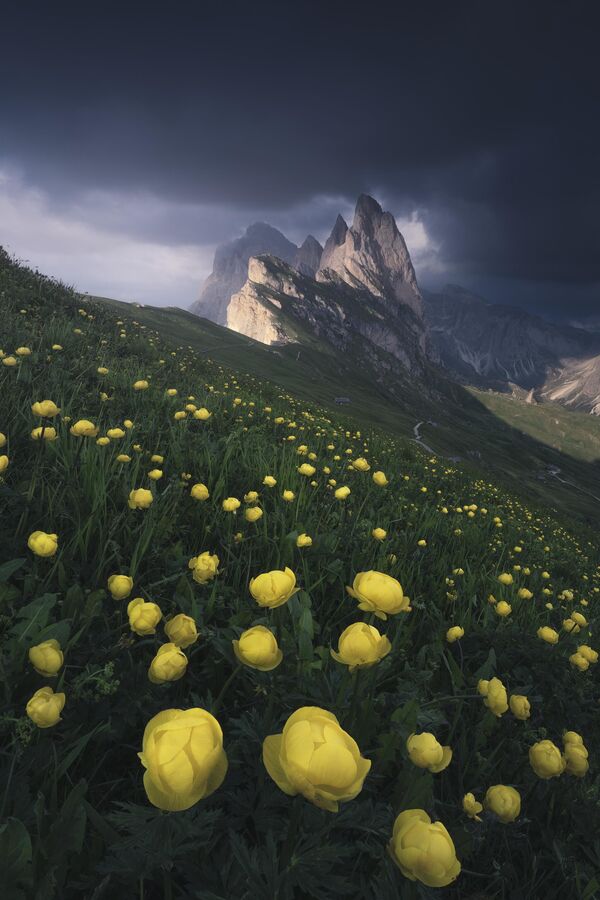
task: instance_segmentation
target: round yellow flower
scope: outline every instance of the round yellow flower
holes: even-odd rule
[[[276,479],[272,476],[269,475],[265,476],[262,483],[267,486],[272,488],[273,487],[277,484],[277,483]]]
[[[149,389],[149,384],[147,380],[137,380],[133,385],[133,389],[137,391],[141,391]]]
[[[566,772],[577,777],[584,777],[589,768],[588,757],[588,752],[580,735],[574,732],[566,732],[563,736],[564,752],[564,756],[566,763]]]
[[[63,665],[64,661],[64,656],[58,641],[54,639],[50,639],[31,647],[28,652],[29,659],[38,674],[48,677],[56,676]]]
[[[334,493],[334,497],[339,500],[345,500],[349,496],[351,492],[350,488],[346,486],[343,486],[336,489]]]
[[[313,541],[311,537],[305,533],[303,533],[297,536],[296,543],[297,548],[304,548],[312,546]]]
[[[5,435],[1,432],[0,433],[0,448],[4,447],[7,443],[7,439]]]
[[[55,428],[50,426],[38,426],[31,431],[31,438],[34,440],[38,440],[53,441],[57,439],[57,432]]]
[[[193,415],[195,419],[202,421],[207,421],[211,417],[212,413],[206,408],[203,407],[196,410]]]
[[[263,744],[263,762],[270,776],[282,791],[291,796],[300,794],[319,808],[334,812],[338,811],[339,803],[354,799],[362,789],[364,780],[371,767],[371,762],[361,756],[359,748],[353,738],[342,729],[335,715],[320,707],[301,707],[289,717],[281,733],[266,737]]]
[[[497,602],[495,607],[495,611],[498,616],[503,618],[508,616],[512,613],[512,608],[510,604],[503,600]]]
[[[513,787],[500,784],[490,787],[487,791],[484,800],[484,805],[486,809],[492,812],[505,824],[512,822],[519,816],[521,809],[521,798],[519,792]]]
[[[513,584],[513,578],[512,574],[508,573],[503,573],[499,575],[497,580],[503,585],[508,586]]]
[[[297,470],[301,475],[308,477],[312,477],[316,471],[315,467],[307,463],[304,463],[298,467]]]
[[[376,527],[378,528],[373,529],[371,533],[373,538],[377,540],[382,541],[387,537],[387,531],[380,527]]]
[[[389,483],[386,477],[384,472],[380,471],[375,471],[372,476],[372,479],[375,484],[379,486],[385,486]]]
[[[6,455],[0,455],[0,474],[4,473],[8,467],[9,463],[9,457]]]
[[[114,600],[122,600],[127,598],[131,593],[133,586],[133,579],[129,576],[117,574],[113,574],[108,579],[108,588],[111,595]]]
[[[569,661],[572,666],[580,671],[586,671],[589,667],[590,663],[584,656],[576,652],[569,657]]]
[[[52,400],[34,402],[31,408],[33,414],[42,418],[53,418],[60,413],[60,409]]]
[[[232,512],[238,509],[241,505],[239,499],[232,497],[230,497],[223,500],[222,505],[223,510],[227,512]]]
[[[543,740],[530,747],[529,752],[529,760],[532,768],[536,775],[543,779],[547,779],[560,776],[566,768],[566,761],[560,752],[559,748],[550,740]]]
[[[577,647],[577,652],[587,660],[591,664],[596,664],[598,661],[598,652],[594,650],[590,647],[584,644]]]
[[[58,536],[53,533],[46,533],[42,531],[35,531],[28,537],[28,548],[37,556],[45,558],[51,557],[56,554],[58,547]]]
[[[410,611],[410,599],[404,595],[402,587],[396,579],[386,574],[373,570],[356,574],[352,588],[346,587],[348,594],[359,601],[358,608],[366,612],[373,613],[379,618],[386,620],[387,616]]]
[[[282,496],[283,500],[287,502],[291,502],[295,499],[295,495],[293,491],[289,490],[284,490],[282,494]]]
[[[79,420],[70,427],[70,433],[75,436],[80,437],[95,437],[98,433],[99,429],[89,420]]]
[[[506,689],[500,679],[495,677],[490,680],[480,680],[478,683],[478,691],[484,698],[484,703],[498,718],[508,710],[507,694]]]
[[[413,881],[419,881],[430,887],[444,887],[456,880],[461,870],[461,865],[456,856],[455,846],[445,826],[440,822],[433,823],[425,811],[421,809],[410,809],[399,814],[394,823],[392,838],[388,846],[388,851],[404,876]]]
[[[157,626],[162,617],[162,613],[157,603],[145,601],[139,597],[131,600],[127,607],[130,629],[139,636],[144,636],[154,634]]]
[[[103,376],[107,375],[109,373],[109,369],[101,366],[97,368],[97,373]]]
[[[358,668],[365,668],[373,666],[386,656],[391,650],[391,644],[388,638],[382,635],[375,627],[362,622],[350,624],[343,632],[338,639],[338,651],[330,650],[331,656],[339,662],[348,666],[350,673]]]
[[[144,731],[142,751],[138,755],[146,771],[144,775],[144,787],[149,800],[157,808],[168,811],[184,811],[211,794],[223,783],[228,767],[227,757],[223,748],[223,734],[218,722],[208,711],[198,708],[186,709],[170,709],[160,712],[149,721]]]
[[[249,589],[252,596],[260,606],[273,609],[283,605],[297,592],[296,583],[296,576],[292,570],[287,567],[283,570],[274,570],[261,574],[250,580]]]
[[[61,713],[64,707],[66,698],[64,693],[55,693],[51,687],[47,686],[36,691],[27,703],[26,710],[27,716],[40,728],[46,728],[51,727],[58,723],[61,719]]]
[[[186,614],[180,613],[166,621],[165,627],[165,632],[172,643],[179,648],[185,649],[195,643],[199,637],[194,619]]]
[[[456,641],[461,639],[464,635],[464,629],[460,626],[451,626],[446,633],[446,638],[447,642],[452,643]]]
[[[282,652],[279,648],[274,633],[264,626],[258,625],[243,632],[239,639],[232,641],[234,653],[240,662],[252,668],[262,671],[271,671],[280,664],[283,658]]]
[[[188,566],[192,571],[192,576],[195,581],[200,584],[204,584],[213,579],[218,572],[219,559],[216,554],[211,554],[208,550],[190,559]]]
[[[366,472],[370,470],[370,465],[366,459],[362,458],[357,458],[351,463],[352,467],[358,471]]]
[[[153,501],[153,496],[150,490],[141,488],[130,491],[129,495],[128,503],[129,509],[145,509],[149,508]]]
[[[188,661],[186,656],[180,648],[174,643],[166,643],[160,646],[155,656],[150,665],[148,672],[148,677],[151,682],[155,684],[160,684],[179,680],[186,672]]]
[[[246,521],[250,522],[250,523],[258,521],[263,515],[263,510],[257,506],[253,506],[255,507],[250,507],[245,510],[244,514]]]
[[[522,720],[527,720],[530,716],[530,704],[527,697],[523,695],[511,695],[509,701],[510,710],[517,719]]]
[[[410,760],[418,767],[427,769],[432,773],[439,773],[448,766],[452,758],[452,749],[448,746],[442,746],[437,740],[434,735],[428,732],[424,732],[420,734],[411,734],[407,740],[406,745]]]
[[[198,483],[193,485],[190,491],[190,494],[192,498],[198,501],[204,501],[208,499],[209,495],[208,488],[203,483]]]
[[[555,630],[548,626],[541,626],[537,631],[537,636],[542,640],[550,644],[556,644],[559,639],[559,635]]]

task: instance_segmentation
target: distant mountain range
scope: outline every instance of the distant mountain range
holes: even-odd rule
[[[534,402],[548,400],[600,415],[600,332],[571,326],[559,326],[512,306],[489,303],[459,286],[449,285],[437,293],[420,290],[409,252],[392,214],[384,211],[371,196],[359,196],[351,226],[339,215],[324,248],[310,234],[299,248],[276,229],[262,222],[250,226],[242,237],[216,249],[213,269],[191,311],[269,345],[301,343],[316,339],[353,356],[357,364],[367,366],[375,378],[383,384],[386,374],[421,379],[426,386],[429,372],[441,369],[452,379],[482,388],[511,393]]]

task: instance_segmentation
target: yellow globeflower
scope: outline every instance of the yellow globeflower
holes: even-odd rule
[[[33,414],[42,418],[53,418],[60,413],[60,409],[52,400],[34,402],[31,408]]]
[[[444,887],[456,880],[461,870],[461,865],[457,858],[454,844],[450,835],[444,825],[440,822],[433,823],[425,811],[421,809],[409,809],[399,814],[394,823],[392,838],[388,846],[388,851],[404,876],[413,881],[419,881],[430,887]]]
[[[448,766],[452,758],[452,749],[448,746],[442,746],[437,740],[434,735],[428,732],[418,734],[411,734],[407,740],[406,745],[410,760],[414,765],[426,769],[432,773],[439,773]]]
[[[122,600],[127,598],[131,593],[133,586],[133,579],[129,576],[117,574],[113,574],[108,579],[108,589],[111,595],[114,600]]]
[[[58,723],[61,719],[60,715],[65,704],[65,693],[55,693],[51,687],[47,686],[36,691],[27,703],[26,712],[27,716],[40,728],[46,728],[51,727]]]
[[[7,367],[13,367],[17,365],[17,359],[13,356],[7,356],[3,358],[2,359],[2,364]]]
[[[274,570],[261,574],[250,580],[249,589],[252,596],[260,606],[273,609],[283,605],[297,592],[296,583],[296,577],[292,570],[287,567],[283,570]]]
[[[198,483],[193,485],[190,491],[190,494],[193,499],[200,501],[204,501],[208,499],[209,495],[208,488],[203,483]]]
[[[53,533],[46,533],[42,531],[35,531],[28,537],[28,546],[36,556],[47,558],[55,555],[58,548],[58,536]]]
[[[128,503],[129,509],[145,509],[149,508],[153,501],[153,496],[150,490],[141,488],[130,491],[129,495]]]
[[[371,533],[373,538],[379,541],[383,541],[387,536],[387,531],[380,527],[378,527],[373,529]]]
[[[6,455],[0,455],[0,474],[4,473],[8,467],[9,463],[9,457]]]
[[[269,487],[274,487],[277,483],[276,479],[272,476],[268,475],[266,476],[265,476],[263,480],[263,484]]]
[[[5,435],[1,431],[0,434],[0,448],[4,447],[7,443],[7,439]]]
[[[147,390],[149,386],[148,380],[137,380],[133,385],[133,390],[140,391]]]
[[[297,548],[303,548],[312,546],[313,541],[311,537],[305,533],[303,533],[297,536],[296,543]]]
[[[538,742],[531,746],[529,750],[529,758],[530,764],[536,775],[541,778],[546,780],[551,778],[560,776],[566,768],[566,761],[560,752],[559,748],[551,741],[546,739]]]
[[[346,587],[348,594],[359,601],[359,609],[371,613],[384,620],[390,615],[410,611],[410,600],[403,592],[402,586],[396,579],[384,573],[371,570],[356,574],[352,588]]]
[[[227,772],[228,762],[223,746],[223,735],[218,721],[208,712],[200,708],[186,709],[170,709],[160,712],[149,721],[144,731],[142,751],[138,755],[146,771],[144,775],[144,787],[149,800],[157,808],[167,811],[183,811],[213,793],[222,783]]]
[[[192,571],[192,576],[195,581],[200,584],[204,584],[213,579],[216,575],[218,571],[219,559],[217,555],[213,554],[211,555],[209,551],[205,551],[189,560],[188,566]]]
[[[46,677],[55,677],[62,666],[64,662],[64,656],[58,641],[54,639],[50,639],[31,647],[28,652],[28,656],[37,673]]]
[[[282,496],[283,500],[287,502],[291,502],[295,499],[295,495],[293,491],[289,490],[284,490],[282,494]]]
[[[499,575],[497,580],[503,585],[508,586],[513,584],[513,578],[512,574],[508,573],[503,573]]]
[[[34,440],[43,440],[51,442],[57,439],[57,432],[55,428],[51,426],[38,426],[31,431],[31,438]]]
[[[456,641],[461,639],[464,635],[464,629],[460,626],[451,626],[446,633],[446,638],[447,642],[452,643]]]
[[[480,680],[478,683],[478,691],[484,698],[484,703],[491,711],[495,715],[499,717],[508,710],[508,701],[506,689],[500,679],[495,677],[490,680]]]
[[[206,408],[203,407],[196,410],[193,415],[195,419],[202,421],[207,421],[211,417],[212,413]]]
[[[521,808],[521,798],[519,793],[514,787],[499,784],[491,787],[487,790],[484,800],[484,805],[486,809],[494,813],[505,824],[512,822],[519,816]]]
[[[172,643],[179,648],[185,649],[195,643],[199,637],[194,619],[186,614],[180,613],[166,621],[165,627],[165,632]]]
[[[266,737],[263,744],[263,762],[270,776],[284,793],[293,796],[300,794],[319,808],[334,812],[338,811],[339,803],[354,799],[362,789],[364,780],[371,767],[371,762],[361,756],[359,747],[350,735],[342,729],[335,715],[318,707],[301,707],[289,717],[281,733]]]
[[[259,520],[263,515],[263,510],[257,506],[246,508],[244,515],[246,520],[251,523]]]
[[[241,506],[240,502],[237,498],[233,497],[229,497],[223,500],[222,505],[223,510],[227,512],[232,512],[236,510]]]
[[[99,429],[89,420],[79,420],[70,427],[70,433],[75,436],[80,437],[95,437],[98,433]]]
[[[550,644],[556,644],[559,639],[559,635],[555,630],[548,626],[541,626],[537,631],[537,636],[542,640]]]
[[[157,625],[162,617],[162,613],[157,603],[144,601],[143,598],[138,597],[130,601],[127,607],[130,628],[135,633],[141,636],[150,635],[155,633]]]
[[[334,497],[339,500],[345,500],[349,496],[351,492],[350,488],[346,486],[343,486],[336,489],[334,493]]]
[[[188,661],[186,656],[180,648],[174,643],[166,643],[160,646],[155,656],[151,662],[148,672],[148,677],[151,682],[155,684],[160,684],[179,680],[186,672]]]
[[[523,695],[511,695],[509,701],[510,710],[517,719],[522,720],[527,720],[530,716],[530,704],[528,698]]]
[[[258,625],[243,632],[239,639],[232,641],[234,653],[240,662],[252,668],[262,671],[271,671],[281,663],[283,656],[282,652],[279,648],[274,633],[264,626]]]
[[[163,476],[163,471],[158,469],[154,469],[148,472],[148,476],[151,480],[156,481],[160,480]]]
[[[372,478],[373,482],[378,486],[385,486],[389,483],[384,472],[380,471],[373,472]]]
[[[375,627],[362,622],[358,622],[350,625],[343,631],[338,640],[338,651],[330,650],[331,656],[339,662],[348,666],[350,673],[358,668],[365,668],[373,666],[386,656],[391,650],[391,644],[388,638],[382,635]]]
[[[357,458],[351,464],[353,468],[359,471],[365,472],[370,470],[370,465],[366,459],[362,458]]]

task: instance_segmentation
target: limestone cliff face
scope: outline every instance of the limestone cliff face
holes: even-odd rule
[[[243,236],[229,243],[219,246],[215,254],[212,272],[205,281],[197,301],[191,307],[192,312],[221,324],[225,324],[227,317],[227,307],[233,294],[240,290],[247,278],[249,257],[265,253],[272,254],[293,264],[302,251],[279,231],[266,223],[255,223],[248,227]]]
[[[294,268],[302,274],[310,277],[314,277],[319,267],[323,249],[321,245],[312,235],[308,235],[303,244],[299,247],[294,259],[293,264]]]
[[[322,283],[301,274],[292,267],[273,257],[263,256],[249,260],[248,279],[242,289],[232,297],[228,310],[228,327],[264,343],[281,345],[316,337],[341,351],[352,353],[357,365],[368,364],[379,377],[390,371],[417,374],[423,371],[425,360],[421,345],[422,327],[417,315],[407,306],[399,305],[395,315],[391,315],[381,299],[345,284]]]
[[[382,300],[391,308],[394,304],[401,303],[408,305],[418,316],[422,316],[422,302],[413,265],[405,242],[391,213],[383,211],[378,202],[368,195],[361,195],[357,202],[353,224],[349,229],[340,215],[324,248],[317,277],[319,281],[342,281],[353,287],[365,289]]]

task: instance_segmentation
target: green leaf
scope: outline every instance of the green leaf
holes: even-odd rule
[[[19,570],[24,564],[26,560],[23,558],[6,562],[0,566],[0,584],[7,582],[13,574]]]
[[[9,818],[4,824],[0,825],[0,867],[3,893],[2,895],[5,900],[16,900],[16,898],[25,897],[21,890],[32,886],[33,881],[32,862],[32,846],[29,834],[23,823],[15,818]]]

